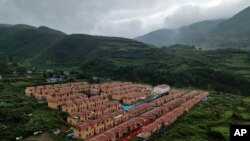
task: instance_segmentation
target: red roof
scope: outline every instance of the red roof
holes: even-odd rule
[[[156,128],[162,123],[159,122],[154,122],[146,126],[144,126],[142,127],[142,131],[145,131],[150,132],[154,130]]]
[[[94,125],[96,122],[95,120],[87,120],[84,122],[77,122],[76,127],[82,129],[84,129]]]
[[[103,114],[105,115],[100,115],[102,116],[98,117],[97,121],[100,122],[105,120],[114,118],[115,117],[111,114]]]
[[[82,110],[78,112],[76,112],[68,113],[72,116],[77,116],[80,115],[78,116],[82,115],[86,115],[91,113],[91,111],[86,109]]]

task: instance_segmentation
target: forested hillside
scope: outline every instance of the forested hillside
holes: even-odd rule
[[[250,22],[250,7],[248,7],[241,11],[234,16],[228,19],[224,19],[214,20],[203,21],[186,26],[175,29],[160,29],[141,36],[135,38],[136,40],[155,45],[160,47],[167,46],[179,43],[180,44],[196,45],[197,46],[208,49],[229,48],[235,48],[249,50],[250,48],[250,41],[249,43],[250,32],[249,28]]]

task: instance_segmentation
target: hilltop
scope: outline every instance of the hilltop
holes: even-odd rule
[[[202,37],[207,34],[215,27],[223,21],[225,21],[223,19],[219,19],[217,20],[211,20],[203,21],[186,26],[175,29],[174,30],[170,29],[161,29],[154,31],[151,32],[145,35],[135,38],[136,40],[150,44],[151,44],[155,45],[159,47],[164,46],[169,46],[175,44],[186,44],[193,45],[202,42]]]
[[[151,32],[145,35],[140,36],[136,38],[136,40],[155,45],[159,47],[163,46],[167,46],[179,43],[180,44],[196,45],[197,46],[207,48],[233,48],[250,49],[250,31],[249,27],[250,23],[250,7],[248,7],[241,11],[234,16],[228,19],[211,20],[198,22],[187,26],[172,30],[170,29],[162,29]]]
[[[6,56],[12,60],[18,61],[22,63],[35,64],[44,64],[73,63],[80,63],[86,59],[104,56],[116,51],[136,50],[140,50],[149,49],[153,47],[143,43],[135,41],[130,39],[114,37],[93,36],[82,34],[74,34],[68,35],[60,31],[55,30],[44,26],[36,28],[37,27],[26,25],[8,25],[2,24],[0,30],[0,53]]]

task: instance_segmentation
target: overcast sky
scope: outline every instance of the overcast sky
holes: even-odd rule
[[[32,25],[35,26],[39,26],[43,25],[60,30],[67,33],[81,33],[97,35],[114,36],[128,37],[132,38],[160,28],[176,28],[181,26],[208,19],[228,18],[250,5],[250,0],[0,0],[0,23],[19,24],[19,23]]]

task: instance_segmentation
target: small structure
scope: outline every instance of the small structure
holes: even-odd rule
[[[58,79],[56,78],[48,78],[45,80],[49,83],[54,83],[58,82]]]
[[[170,90],[170,86],[165,84],[160,84],[162,85],[158,85],[153,88],[153,93],[156,94],[165,94],[169,92]]]

